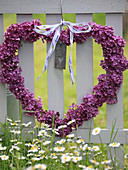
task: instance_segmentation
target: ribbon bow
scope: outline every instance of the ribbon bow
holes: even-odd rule
[[[68,63],[70,75],[71,80],[71,84],[72,86],[75,81],[74,74],[72,64],[72,56],[73,40],[73,33],[84,33],[89,32],[91,31],[91,27],[88,23],[84,22],[78,23],[72,23],[68,21],[61,20],[61,23],[52,25],[47,25],[35,26],[34,30],[35,30],[36,33],[42,34],[47,36],[51,34],[55,31],[55,33],[49,49],[47,53],[46,59],[45,61],[45,65],[41,74],[38,79],[41,77],[42,73],[46,70],[48,65],[48,61],[55,49],[57,43],[59,39],[61,30],[61,26],[65,25],[66,26],[69,28],[70,33],[70,37],[71,51],[68,59]],[[77,27],[81,26],[85,28],[85,30],[80,30],[73,26],[79,26]],[[49,29],[48,31],[45,29]]]

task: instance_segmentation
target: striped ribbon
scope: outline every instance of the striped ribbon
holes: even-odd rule
[[[74,72],[73,73],[72,58],[72,53],[73,43],[73,39],[74,33],[86,33],[91,31],[91,27],[88,23],[84,22],[78,23],[72,23],[68,21],[61,20],[61,23],[52,25],[47,25],[35,26],[35,28],[34,29],[36,33],[42,34],[47,36],[51,34],[55,31],[55,33],[51,43],[50,46],[49,50],[48,50],[45,62],[45,65],[41,74],[38,79],[40,79],[41,76],[43,72],[47,69],[48,63],[48,61],[55,49],[57,43],[59,39],[61,30],[61,26],[63,26],[64,25],[68,27],[70,32],[70,39],[71,49],[70,54],[68,60],[69,71],[71,80],[71,84],[72,86],[75,81]],[[80,26],[84,28],[86,30],[80,30],[75,27],[74,26],[80,27],[78,26]]]

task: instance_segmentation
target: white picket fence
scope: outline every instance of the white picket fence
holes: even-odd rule
[[[63,13],[76,13],[76,22],[86,21],[87,22],[92,21],[92,13],[106,13],[106,25],[113,26],[116,35],[122,36],[122,15],[127,9],[127,1],[125,0],[63,0]],[[24,0],[26,1],[20,0],[0,0],[0,43],[2,43],[3,39],[4,28],[3,23],[3,13],[12,13],[17,14],[17,22],[30,21],[33,19],[33,13],[37,14],[41,14],[46,13],[46,24],[52,24],[59,23],[61,19],[60,10],[60,0]],[[92,93],[93,81],[93,45],[92,38],[89,38],[88,41],[82,44],[76,44],[77,82],[77,104],[81,103],[82,96],[88,93]],[[61,113],[61,119],[64,115],[64,99],[63,70],[57,69],[54,68],[54,53],[50,60],[47,72],[48,90],[48,109],[53,109]],[[103,143],[109,143],[111,128],[113,123],[116,119],[116,124],[115,131],[118,127],[119,130],[116,137],[116,141],[120,142],[123,148],[123,144],[128,144],[128,130],[123,128],[123,85],[118,94],[118,103],[113,105],[107,105],[107,129],[102,129],[101,136]],[[27,42],[22,42],[23,45],[19,51],[20,64],[23,69],[23,75],[25,79],[25,85],[29,88],[31,92],[34,92],[34,56],[33,43]],[[10,113],[13,113],[13,117],[16,117],[19,113],[19,104],[16,100],[11,94],[7,96],[6,89],[6,85],[0,84],[0,121],[4,124],[6,116]],[[86,140],[88,140],[90,124],[93,129],[93,120],[88,120],[90,121],[85,122],[83,126],[78,129],[78,134]],[[27,117],[26,115],[23,115],[23,122],[33,121],[34,123],[34,118]],[[119,153],[118,158],[123,162],[123,150],[119,149]],[[92,138],[91,137],[91,142],[100,143],[99,137]],[[122,168],[124,163],[119,163]]]

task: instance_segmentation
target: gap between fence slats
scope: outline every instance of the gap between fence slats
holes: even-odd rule
[[[51,57],[50,56],[47,72],[48,89],[48,110],[53,110],[60,113],[60,118],[64,118],[64,95],[63,78],[63,70],[61,69],[56,69],[55,66],[55,53],[54,51]],[[57,15],[53,14],[54,15],[46,15],[46,24],[53,24],[60,23],[61,21],[61,15]],[[48,42],[47,51],[49,48],[50,42],[49,44]]]
[[[76,59],[77,71],[77,104],[80,104],[84,95],[92,93],[93,81],[93,46],[92,37],[89,37],[84,43],[80,44],[77,43],[76,46],[76,53],[77,61]],[[92,22],[92,14],[76,14],[76,23],[83,22]],[[80,129],[83,128],[90,128],[90,125],[93,129],[93,119],[91,119],[83,123],[83,126],[79,127]]]

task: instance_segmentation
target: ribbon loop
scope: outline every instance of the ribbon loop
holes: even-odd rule
[[[66,26],[69,28],[70,34],[70,39],[71,49],[70,54],[68,60],[69,71],[71,80],[71,84],[72,86],[75,81],[74,72],[73,73],[72,58],[73,41],[73,34],[76,33],[84,33],[89,32],[91,31],[91,27],[88,23],[84,22],[78,23],[72,23],[68,21],[61,20],[61,23],[52,25],[47,25],[35,26],[34,30],[35,30],[36,33],[42,34],[47,36],[51,34],[55,31],[55,32],[52,42],[51,42],[49,50],[48,50],[45,62],[45,65],[41,74],[38,79],[40,79],[41,76],[43,72],[47,69],[48,63],[48,61],[55,49],[57,43],[59,39],[61,30],[61,26],[65,25]],[[80,30],[73,26],[78,26],[78,27],[80,26],[85,28],[85,30]]]

